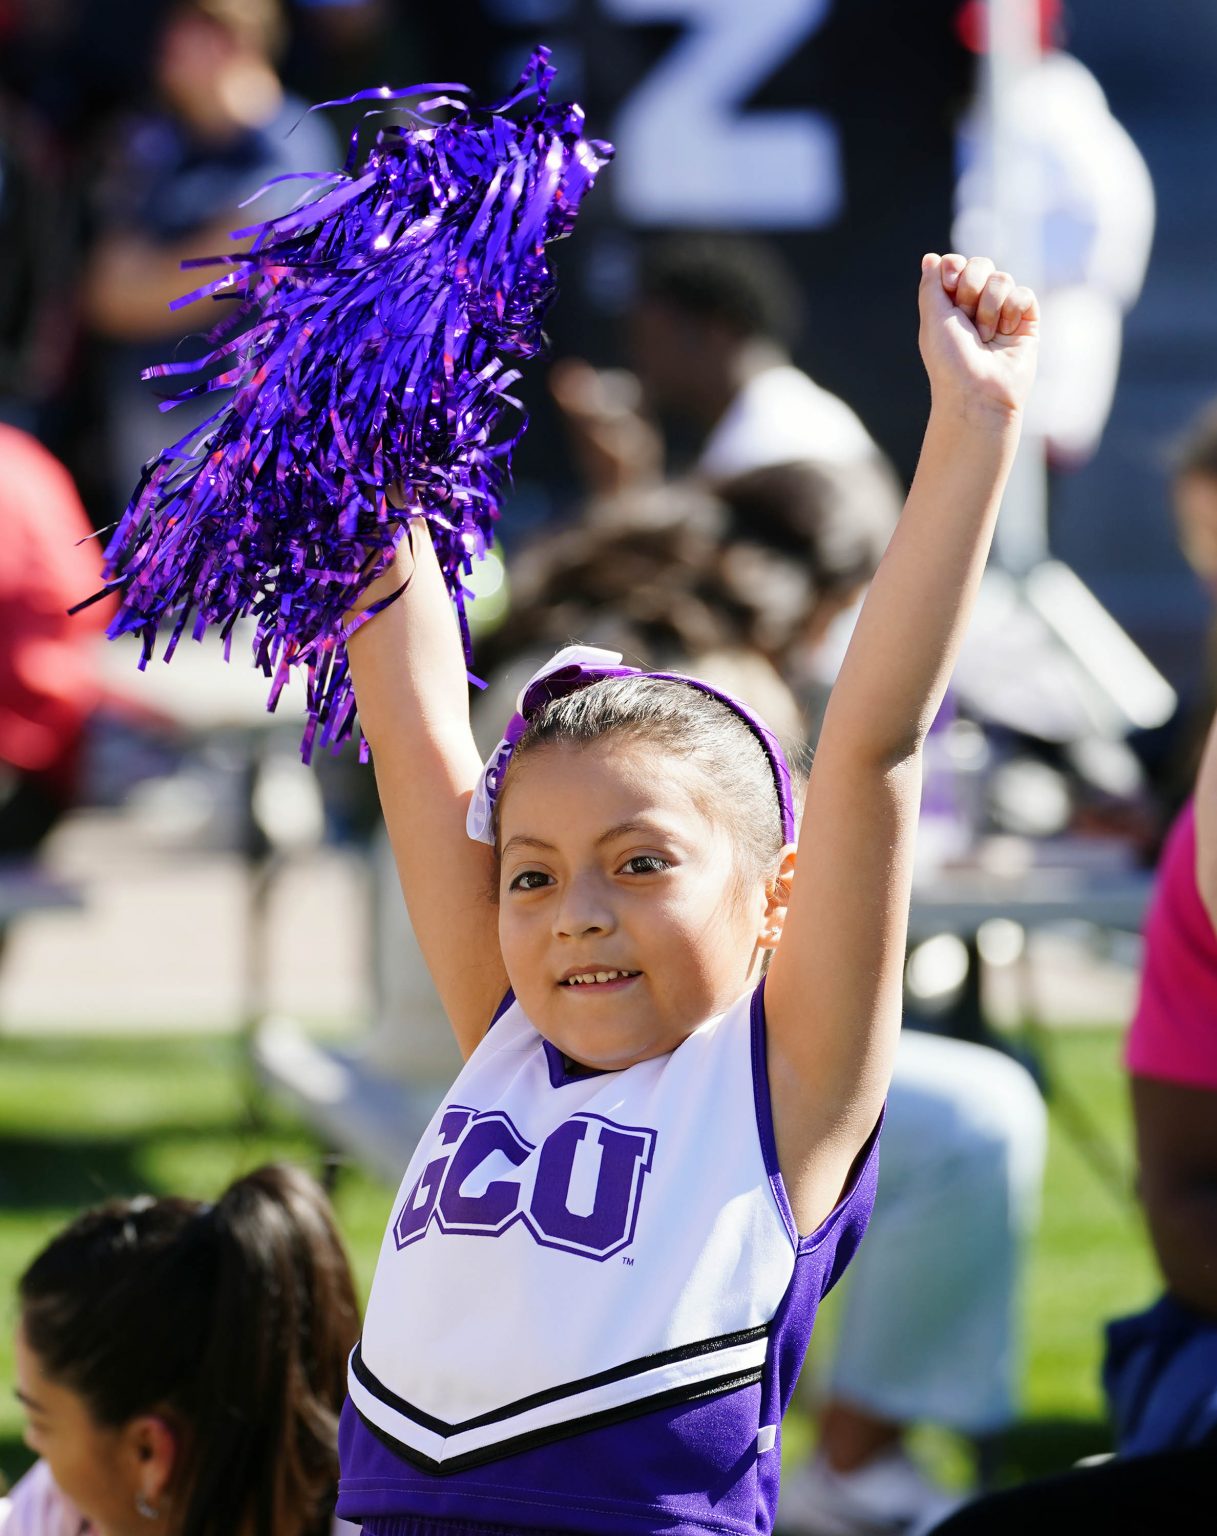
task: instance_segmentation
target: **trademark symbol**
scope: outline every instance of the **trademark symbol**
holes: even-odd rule
[[[623,1256],[622,1261],[623,1265],[632,1267],[634,1264],[634,1258],[627,1256]]]

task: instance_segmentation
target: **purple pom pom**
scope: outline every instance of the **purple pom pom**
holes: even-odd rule
[[[544,245],[570,232],[582,198],[613,151],[582,136],[583,112],[572,104],[549,104],[549,50],[536,50],[512,98],[484,110],[453,97],[459,85],[364,92],[351,100],[425,97],[406,113],[412,126],[383,126],[361,166],[352,154],[321,195],[283,216],[233,236],[255,234],[249,253],[224,258],[232,270],[177,304],[208,294],[240,296],[240,305],[208,338],[210,354],[199,362],[158,366],[144,376],[203,375],[161,408],[220,388],[235,391],[216,414],[149,464],[106,549],[107,590],[123,594],[109,634],[140,633],[145,665],[163,628],[167,661],[188,625],[196,640],[212,625],[227,637],[240,616],[255,618],[254,660],[273,681],[267,707],[273,709],[292,666],[307,668],[306,762],[315,744],[335,746],[351,734],[356,715],[342,617],[387,561],[410,515],[425,514],[468,646],[463,578],[491,544],[512,451],[527,422],[509,389],[542,342],[541,321],[554,292]],[[401,485],[406,507],[390,506],[385,491]]]

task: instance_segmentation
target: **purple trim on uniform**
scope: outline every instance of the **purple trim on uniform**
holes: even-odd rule
[[[542,1042],[547,1063],[551,1086],[557,1088],[594,1076],[602,1075],[606,1069],[598,1069],[573,1063],[550,1042],[542,1037]],[[516,1001],[514,990],[509,988],[496,1010],[487,1028],[487,1035]]]
[[[547,1039],[541,1037],[548,1068],[551,1087],[558,1088],[595,1076],[606,1075],[608,1070],[586,1066],[572,1061]]]
[[[799,1255],[813,1253],[822,1246],[845,1216],[856,1204],[860,1189],[869,1190],[863,1195],[867,1206],[867,1217],[849,1254],[851,1258],[869,1221],[870,1210],[873,1206],[878,1174],[880,1136],[886,1113],[886,1102],[881,1109],[874,1128],[855,1160],[841,1196],[833,1209],[815,1231],[799,1239]],[[843,1272],[848,1259],[833,1272],[822,1294],[827,1294]]]
[[[756,1102],[756,1124],[771,1188],[792,1243],[798,1244],[799,1252],[809,1252],[823,1242],[842,1212],[852,1199],[872,1157],[877,1158],[880,1127],[884,1122],[887,1106],[879,1110],[879,1119],[858,1156],[840,1199],[815,1230],[806,1236],[800,1235],[778,1162],[778,1140],[773,1133],[773,1105],[768,1084],[768,1036],[765,1030],[765,977],[751,997],[751,1057],[753,1061],[753,1097]]]
[[[807,1350],[819,1304],[839,1279],[856,1252],[867,1227],[874,1202],[878,1173],[878,1150],[883,1113],[858,1159],[841,1201],[815,1233],[799,1240],[794,1277],[772,1321],[769,1351],[761,1386],[762,1400],[760,1423],[778,1427],[774,1450],[761,1460],[756,1519],[757,1532],[770,1532],[776,1518],[780,1485],[781,1429]]]
[[[856,1160],[845,1188],[835,1207],[813,1233],[804,1236],[799,1234],[778,1161],[767,1067],[767,1029],[764,1007],[764,977],[752,995],[750,1014],[754,1096],[759,1136],[766,1168],[774,1195],[788,1232],[801,1253],[812,1251],[821,1244],[854,1196],[871,1160],[877,1161],[877,1148],[886,1108],[882,1109],[875,1127]]]
[[[767,1041],[764,996],[765,978],[762,978],[752,995],[750,1011],[753,1088],[758,1132],[765,1165],[774,1198],[792,1243],[798,1245],[799,1235],[779,1165],[773,1123],[767,1064]]]
[[[516,999],[513,989],[509,988],[496,1009],[486,1029],[487,1035],[514,1003]]]

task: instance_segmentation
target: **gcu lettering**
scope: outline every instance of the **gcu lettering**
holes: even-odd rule
[[[398,1250],[423,1238],[432,1226],[444,1233],[494,1237],[520,1221],[538,1243],[602,1261],[632,1242],[645,1174],[650,1170],[657,1133],[651,1129],[618,1125],[600,1116],[577,1113],[551,1131],[539,1147],[523,1137],[505,1114],[451,1105],[440,1122],[435,1153],[414,1184],[393,1226]]]

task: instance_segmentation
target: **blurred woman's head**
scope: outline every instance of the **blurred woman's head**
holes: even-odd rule
[[[770,606],[770,587],[759,570],[752,576],[743,558],[746,551],[791,564],[804,574],[805,590],[802,610],[786,612],[780,607],[768,624],[784,636],[772,647],[785,657],[795,648],[813,643],[829,618],[855,600],[874,574],[899,516],[901,492],[892,470],[877,456],[872,460],[845,465],[808,461],[777,464],[757,469],[716,486],[729,509],[736,585],[749,591],[760,610]]]
[[[31,1264],[19,1282],[18,1392],[27,1413],[27,1442],[47,1463],[61,1490],[104,1536],[157,1536],[310,1536],[328,1529],[337,1477],[337,1425],[344,1389],[346,1358],[358,1331],[357,1307],[349,1267],[325,1195],[308,1176],[287,1166],[268,1166],[235,1182],[214,1206],[173,1198],[112,1201],[75,1219]]]
[[[286,34],[280,0],[177,0],[163,11],[154,49],[154,78],[157,94],[173,114],[203,138],[226,138],[239,129],[261,126],[273,117],[283,99],[274,64]]]
[[[1178,443],[1173,458],[1172,500],[1181,546],[1189,563],[1213,594],[1217,596],[1217,402],[1212,402],[1195,418]]]
[[[762,469],[710,488],[687,481],[595,502],[581,520],[521,551],[512,561],[513,608],[507,621],[478,654],[489,667],[530,647],[565,644],[572,636],[641,656],[647,665],[664,666],[732,647],[754,650],[782,670],[794,651],[814,637],[816,624],[852,601],[873,575],[899,511],[898,486],[879,460],[872,465],[783,464]]]
[[[716,572],[727,533],[726,509],[713,495],[695,486],[683,485],[615,497],[593,505],[584,518],[535,542],[513,557],[511,568],[513,603],[504,625],[479,645],[479,661],[491,670],[529,650],[551,650],[577,635],[581,641],[617,649],[660,668],[734,643],[738,617],[724,602]]]

